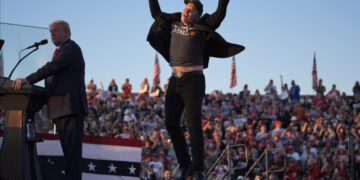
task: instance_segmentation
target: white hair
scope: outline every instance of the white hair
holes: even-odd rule
[[[50,26],[54,25],[58,25],[62,26],[65,31],[66,32],[70,34],[71,34],[70,26],[69,23],[63,20],[55,20],[57,21],[53,21],[50,25]]]

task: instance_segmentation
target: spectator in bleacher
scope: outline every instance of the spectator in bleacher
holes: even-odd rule
[[[245,98],[249,96],[250,96],[250,90],[248,88],[248,84],[245,84],[242,91],[239,93],[243,93],[242,94]]]
[[[300,163],[301,162],[296,159],[296,158],[291,157],[290,156],[289,161],[286,166],[285,171],[286,176],[290,177],[289,178],[289,180],[295,180],[300,178],[301,176],[301,172],[302,168]]]
[[[97,91],[97,95],[96,93],[95,99],[101,104],[105,102],[106,102],[109,97],[109,93],[102,88],[99,88]],[[94,103],[94,101],[91,101],[91,103]],[[101,82],[100,82],[101,84],[103,83]]]
[[[274,148],[282,148],[283,146],[283,141],[281,137],[282,136],[277,133],[275,133],[273,137],[272,142],[273,144],[274,142],[275,146]]]
[[[171,174],[170,170],[165,170],[163,177],[161,180],[175,180],[171,175]]]
[[[122,129],[122,133],[119,133],[119,137],[126,139],[135,139],[130,137],[132,137],[132,135],[130,131],[129,131],[127,126],[124,126]]]
[[[322,78],[321,80],[320,78],[318,84],[316,88],[316,92],[317,94],[321,94],[323,97],[326,90],[325,86],[322,84],[323,82]]]
[[[277,120],[275,123],[275,127],[272,131],[272,134],[271,134],[273,138],[276,134],[280,136],[282,135],[282,133],[286,130],[282,128],[282,122]]]
[[[280,93],[279,97],[285,105],[286,104],[287,104],[288,101],[290,96],[290,91],[289,91],[287,83],[285,83],[281,89],[281,95]]]
[[[126,99],[129,99],[131,95],[132,87],[132,86],[129,81],[130,81],[129,78],[126,78],[126,79],[123,85],[122,86],[122,91],[121,96]]]
[[[356,95],[355,97],[354,95],[354,100],[350,103],[351,105],[351,109],[352,107],[353,111],[359,113],[360,111],[360,95]]]
[[[97,92],[97,88],[95,83],[94,85],[94,81],[93,78],[90,78],[89,82],[86,86],[86,91],[88,96],[90,96],[90,98],[91,98],[95,96]]]
[[[221,159],[223,160],[220,160],[219,164],[216,166],[213,173],[214,177],[215,180],[222,180],[223,178],[226,174],[228,170],[228,167],[225,161],[225,159]]]
[[[257,142],[258,141],[260,143],[262,143],[268,136],[267,128],[265,124],[264,123],[261,127],[261,131],[257,133],[255,138]]]
[[[269,180],[278,180],[278,178],[276,174],[275,173],[271,173],[269,177]]]
[[[159,97],[163,96],[163,92],[161,88],[157,82],[154,82],[151,88],[150,95],[152,97]]]
[[[345,180],[348,179],[348,170],[344,162],[339,162],[339,164],[337,164],[335,169],[334,172],[334,177],[337,179]]]
[[[354,87],[353,88],[353,92],[354,96],[357,96],[355,95],[360,96],[360,86],[359,81],[356,81]]]
[[[115,81],[115,79],[112,79],[108,87],[108,92],[109,92],[111,97],[113,97],[117,98],[118,94],[118,87]]]
[[[269,96],[272,100],[273,99],[277,96],[277,92],[276,87],[273,83],[273,81],[274,80],[270,79],[269,84],[265,87],[264,92],[265,90],[265,95]]]
[[[319,178],[320,174],[320,166],[316,158],[312,157],[311,156],[308,160],[307,165],[307,172],[312,179],[316,179]]]
[[[149,86],[147,78],[144,78],[143,82],[140,84],[140,87],[139,96],[145,97],[146,98],[148,96],[149,92]]]
[[[318,93],[316,97],[313,101],[313,104],[317,110],[320,110],[321,112],[325,112],[327,108],[327,102],[325,97],[320,93]]]
[[[149,165],[153,173],[155,173],[156,177],[161,177],[161,173],[163,172],[164,168],[163,164],[160,159],[159,156],[159,154],[155,153],[153,156],[153,161],[150,162]]]
[[[300,98],[300,86],[295,83],[295,80],[293,80],[292,79],[291,84],[292,85],[290,89],[291,100],[295,99],[299,100]]]
[[[306,146],[305,149],[304,151],[303,149],[301,156],[300,155],[300,160],[302,164],[302,168],[305,169],[306,169],[307,165],[307,161],[309,158],[311,153],[310,150],[311,149],[310,146]]]
[[[340,98],[340,92],[336,89],[336,85],[334,83],[332,86],[332,89],[327,93],[326,98],[329,100],[336,100],[339,96]]]

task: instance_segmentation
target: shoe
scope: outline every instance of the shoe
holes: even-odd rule
[[[206,180],[206,177],[203,171],[194,171],[192,176],[192,180]]]
[[[181,174],[179,180],[190,180],[189,176],[190,178],[192,174],[192,167],[191,169],[189,165],[188,167],[185,167],[181,169]]]

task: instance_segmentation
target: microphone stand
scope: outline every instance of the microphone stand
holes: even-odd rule
[[[28,56],[34,52],[39,49],[37,45],[35,49],[31,51],[23,57],[20,59],[20,55],[22,51],[26,50],[26,48],[21,50],[19,53],[19,60],[15,66],[10,73],[8,77],[10,79],[14,71],[21,62]]]

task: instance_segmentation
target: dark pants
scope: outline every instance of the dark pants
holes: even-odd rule
[[[182,168],[187,167],[191,164],[193,164],[195,170],[203,170],[204,166],[204,143],[201,119],[201,114],[202,102],[205,92],[205,76],[201,73],[186,73],[180,78],[172,76],[169,83],[165,99],[165,125],[171,139],[179,163]],[[185,115],[190,135],[191,151],[193,163],[191,162],[186,142],[185,137],[180,127],[181,114],[185,108]]]
[[[58,131],[60,141],[64,155],[65,163],[65,174],[68,180],[80,180],[82,175],[82,145],[83,133],[84,119],[84,115],[71,115],[55,119],[54,122],[56,125],[57,133]]]

